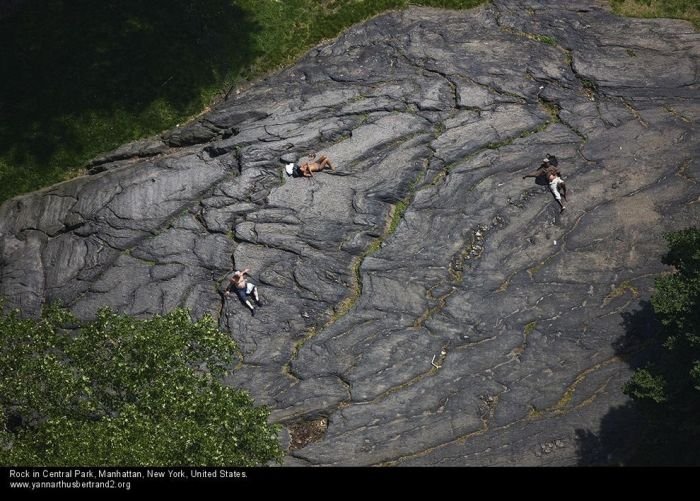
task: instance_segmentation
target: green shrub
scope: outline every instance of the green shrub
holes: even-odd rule
[[[662,402],[666,400],[665,391],[665,381],[662,375],[654,375],[647,369],[638,369],[633,375],[629,382],[625,385],[624,389],[625,393],[636,399],[648,399],[658,403]]]

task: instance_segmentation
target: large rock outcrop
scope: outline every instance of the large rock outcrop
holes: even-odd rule
[[[582,431],[595,434],[605,413],[626,401],[619,388],[630,373],[619,340],[627,333],[624,318],[650,296],[654,277],[668,270],[660,264],[665,232],[697,224],[700,211],[697,124],[700,113],[698,74],[699,37],[688,22],[618,18],[594,3],[500,0],[464,13],[417,8],[378,17],[309,52],[298,64],[241,92],[195,122],[152,139],[128,145],[94,162],[93,174],[9,201],[0,207],[0,293],[28,314],[36,314],[44,302],[59,299],[86,318],[105,305],[136,315],[151,315],[184,305],[198,315],[211,312],[241,345],[243,357],[228,383],[243,387],[273,409],[273,419],[292,429],[288,464],[355,465],[521,465],[574,464],[580,460],[575,439]],[[538,166],[545,152],[556,154],[572,196],[562,215],[546,187],[520,177]],[[266,303],[256,316],[220,292],[233,267],[250,269]],[[338,167],[309,179],[286,178],[282,164],[311,151],[329,155]],[[308,425],[317,433],[300,433]]]

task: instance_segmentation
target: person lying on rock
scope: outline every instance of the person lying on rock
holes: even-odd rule
[[[561,209],[560,212],[563,212],[566,208],[563,203],[562,200],[566,201],[566,186],[563,180],[557,175],[553,172],[549,172],[547,175],[547,179],[549,183],[549,188],[552,193],[557,201]]]
[[[315,159],[316,153],[312,153],[308,155],[311,161],[303,162],[299,167],[299,171],[303,177],[313,177],[313,172],[320,172],[327,167],[331,169],[331,170],[335,170],[335,168],[328,157],[324,155],[320,156],[316,161]]]
[[[535,171],[529,174],[524,175],[523,178],[533,177],[537,178],[537,184],[541,185],[548,184],[550,190],[559,204],[561,211],[566,210],[562,200],[566,201],[566,186],[561,177],[561,173],[558,168],[558,161],[554,155],[547,154],[539,168]]]
[[[523,175],[523,180],[530,177],[548,179],[549,175],[553,173],[556,176],[560,177],[561,173],[558,169],[558,162],[555,156],[547,154],[542,163],[540,167],[535,171],[529,174]]]
[[[247,280],[249,269],[246,269],[242,271],[235,271],[225,291],[225,296],[229,298],[231,291],[234,291],[237,295],[240,301],[248,307],[251,311],[253,317],[255,314],[255,308],[248,297],[252,294],[252,295],[258,307],[262,306],[258,293],[257,287],[251,282]]]

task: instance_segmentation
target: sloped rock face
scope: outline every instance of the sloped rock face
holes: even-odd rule
[[[564,465],[578,462],[576,437],[582,430],[595,433],[604,414],[625,401],[619,388],[630,373],[616,343],[625,333],[623,317],[651,295],[654,276],[668,270],[660,264],[665,232],[697,224],[699,217],[698,116],[698,35],[683,21],[621,19],[591,3],[504,0],[467,12],[413,9],[376,18],[311,51],[295,66],[240,93],[194,123],[149,140],[129,145],[94,162],[92,175],[9,201],[0,208],[1,294],[29,314],[36,314],[45,301],[59,299],[85,318],[105,304],[135,315],[162,313],[180,305],[216,316],[242,347],[243,359],[227,383],[245,388],[273,410],[273,420],[296,427],[323,417],[325,435],[310,444],[296,444],[286,464],[357,465]],[[547,188],[521,176],[537,167],[545,153],[556,154],[572,195],[562,215]],[[221,292],[233,267],[250,268],[265,303],[255,317]],[[338,168],[305,180],[285,177],[282,162],[300,158],[312,150],[330,156]]]

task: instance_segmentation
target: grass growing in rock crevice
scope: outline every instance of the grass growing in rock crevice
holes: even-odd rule
[[[362,293],[362,286],[361,267],[366,257],[371,255],[380,250],[383,244],[389,237],[395,233],[414,196],[418,186],[423,180],[425,176],[425,171],[421,171],[417,177],[413,180],[408,188],[408,192],[405,197],[397,202],[391,207],[387,217],[387,222],[382,235],[369,244],[365,251],[354,259],[351,266],[353,278],[352,293],[342,301],[335,309],[334,313],[324,327],[325,328],[336,322],[350,311],[357,301]]]
[[[418,185],[425,179],[425,171],[421,170],[417,177],[412,181],[408,188],[408,193],[400,200],[390,208],[384,230],[381,236],[372,241],[362,253],[354,258],[351,264],[352,283],[350,287],[350,294],[341,301],[333,310],[325,324],[319,328],[315,326],[309,328],[303,338],[295,343],[290,360],[283,368],[283,373],[296,378],[291,369],[291,361],[295,359],[303,346],[320,332],[329,327],[346,315],[354,306],[362,293],[362,285],[361,266],[366,258],[380,250],[383,244],[396,230],[417,190]]]
[[[534,33],[527,32],[515,29],[516,28],[509,27],[501,27],[502,31],[510,33],[527,38],[527,39],[554,46],[557,44],[555,38],[549,35]]]

